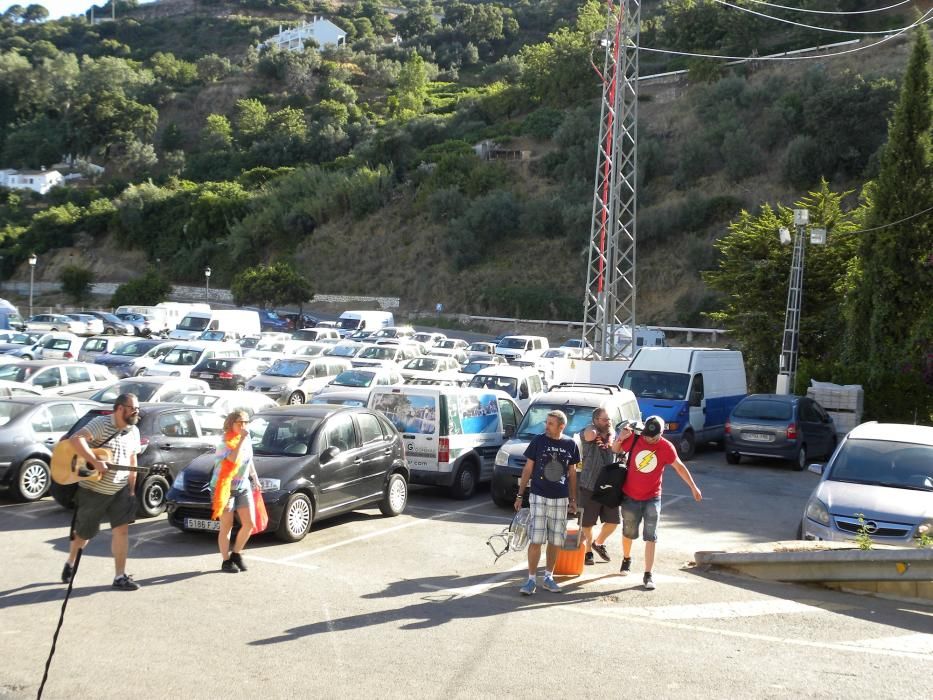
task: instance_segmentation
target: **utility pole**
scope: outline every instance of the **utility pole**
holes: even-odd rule
[[[598,40],[605,50],[602,70],[593,65],[603,84],[603,91],[587,274],[587,285],[584,303],[583,333],[584,347],[589,344],[597,359],[612,360],[632,356],[635,344],[636,260],[636,171],[638,60],[641,0],[607,0],[607,27]]]
[[[809,211],[805,209],[794,209],[794,224],[796,231],[790,271],[784,331],[775,394],[790,394],[794,393],[799,351],[799,333],[803,294],[803,278],[805,254],[805,234],[809,221]],[[811,232],[811,243],[823,245],[826,239],[826,230],[821,228],[813,228]],[[791,241],[791,235],[788,229],[782,227],[779,232],[781,243],[786,244]]]

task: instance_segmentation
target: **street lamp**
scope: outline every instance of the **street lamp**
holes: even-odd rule
[[[30,266],[30,277],[29,300],[29,316],[33,316],[33,301],[34,279],[34,272],[37,261],[37,257],[35,253],[32,253],[28,259],[28,262]]]
[[[205,283],[206,295],[206,300],[209,301],[210,289],[209,285],[211,273],[211,269],[209,266],[204,268]]]

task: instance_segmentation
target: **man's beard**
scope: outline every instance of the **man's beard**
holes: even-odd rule
[[[139,414],[132,414],[134,415],[127,416],[125,420],[126,424],[134,426],[137,425],[139,421]]]

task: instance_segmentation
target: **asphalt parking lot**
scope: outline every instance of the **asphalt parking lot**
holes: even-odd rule
[[[589,567],[579,579],[564,579],[564,593],[519,597],[517,587],[524,581],[524,554],[507,555],[495,563],[485,540],[508,524],[509,514],[493,505],[486,489],[468,501],[452,501],[439,490],[413,487],[406,514],[388,520],[372,508],[317,525],[303,542],[286,545],[264,534],[246,548],[247,573],[222,574],[213,536],[178,533],[161,517],[132,525],[129,571],[143,586],[134,593],[111,591],[110,537],[106,530],[87,547],[75,584],[43,697],[163,697],[210,698],[227,693],[248,697],[471,697],[652,694],[665,697],[758,697],[915,696],[927,685],[933,659],[933,609],[808,587],[768,583],[702,571],[690,566],[693,552],[792,537],[816,476],[766,462],[728,466],[722,453],[710,449],[689,463],[705,499],[696,505],[672,469],[667,472],[655,592],[641,589],[641,545],[636,543],[633,576],[618,576],[618,535],[611,541],[612,562]],[[17,504],[0,494],[0,536],[4,541],[0,586],[0,698],[36,697],[66,587],[57,582],[66,551],[69,516],[49,499],[35,504]]]

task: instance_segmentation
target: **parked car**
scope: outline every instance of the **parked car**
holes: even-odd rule
[[[369,346],[364,344],[344,340],[337,344],[331,346],[324,350],[323,354],[330,356],[338,357],[348,359],[354,358]]]
[[[326,404],[358,407],[367,406],[371,390],[353,390],[349,390],[345,392],[335,390],[322,394],[320,393],[312,397],[308,404]]]
[[[496,354],[495,353],[496,344],[491,342],[479,341],[468,344],[467,353],[482,353],[492,355]]]
[[[104,325],[102,320],[93,315],[80,313],[69,313],[65,315],[72,319],[80,322],[85,325],[85,329],[84,335],[96,335],[103,334],[104,330]]]
[[[772,458],[788,460],[798,472],[804,470],[810,458],[829,458],[837,444],[836,429],[832,419],[819,403],[806,396],[767,394],[752,394],[741,400],[732,411],[725,425],[725,450],[727,463],[738,464],[742,456]]]
[[[85,362],[96,362],[98,358],[113,352],[117,348],[126,344],[126,339],[115,335],[102,335],[88,338],[83,341],[77,356],[77,360]]]
[[[77,335],[86,334],[87,330],[86,324],[61,314],[39,314],[31,317],[26,320],[26,331],[39,331],[48,332],[63,331],[73,333]]]
[[[51,482],[50,467],[51,451],[57,441],[82,415],[96,406],[92,402],[42,396],[37,397],[17,396],[0,401],[0,484],[9,488],[14,498],[21,501],[35,501],[49,493]]]
[[[241,338],[236,341],[243,349],[244,352],[251,349],[255,348],[258,344],[261,338],[257,336],[246,336]]]
[[[269,520],[268,529],[287,542],[302,540],[315,522],[374,504],[388,517],[403,513],[407,503],[409,474],[399,433],[384,416],[368,409],[317,405],[269,409],[254,416],[250,425],[255,463]],[[214,464],[213,455],[205,455],[194,460],[176,479],[168,496],[168,522],[183,531],[216,531],[219,523],[210,519],[211,503],[207,487]]]
[[[334,391],[341,393],[345,397],[356,396],[361,398],[368,399],[372,389],[378,386],[400,385],[404,383],[404,379],[396,367],[383,368],[378,366],[369,368],[354,368],[341,373],[316,393],[315,396],[322,396]]]
[[[264,361],[249,357],[236,357],[234,358],[211,358],[203,360],[193,367],[191,371],[191,377],[203,380],[214,390],[228,390],[241,391],[245,389],[247,382],[268,366]]]
[[[452,350],[465,350],[469,347],[469,343],[465,340],[457,338],[447,338],[435,344],[437,348]]]
[[[0,380],[0,399],[3,399],[20,396],[40,396],[44,395],[41,389],[37,387],[13,381],[4,380]]]
[[[400,371],[406,382],[410,383],[414,378],[448,378],[452,380],[461,367],[453,357],[439,357],[425,356],[411,359],[401,365]]]
[[[808,540],[851,541],[863,530],[878,544],[917,546],[933,537],[933,427],[925,426],[869,422],[859,425],[846,435],[825,467],[813,464],[810,469],[822,475],[806,506],[797,536]]]
[[[12,334],[7,341],[0,343],[0,354],[6,354],[12,351],[30,347],[36,344],[45,334],[44,332],[21,332]]]
[[[176,345],[162,357],[147,367],[142,374],[146,376],[180,376],[189,377],[193,368],[202,360],[214,358],[233,358],[242,356],[242,348],[234,343],[183,342]]]
[[[319,325],[314,328],[308,328],[295,331],[292,335],[292,339],[298,341],[310,341],[314,342],[329,339],[336,340],[340,340],[340,334],[336,328],[326,328]]]
[[[280,315],[270,310],[261,310],[258,312],[260,320],[260,326],[262,331],[270,331],[287,330],[292,327],[289,320],[281,317]]]
[[[276,361],[267,369],[247,382],[247,391],[261,392],[272,398],[278,403],[292,405],[305,403],[308,398],[337,376],[351,368],[350,362],[343,359],[322,356],[317,358],[284,358]]]
[[[132,335],[136,332],[133,325],[125,321],[114,314],[100,311],[86,311],[85,314],[95,317],[101,320],[103,327],[102,334],[107,335]]]
[[[448,338],[445,334],[437,332],[417,332],[412,338],[413,340],[422,344],[427,348],[433,347]]]
[[[136,489],[137,515],[141,517],[155,517],[165,511],[165,497],[173,480],[188,463],[207,452],[213,453],[223,434],[223,417],[212,409],[168,403],[141,403],[138,427],[143,450],[137,457],[137,464],[151,470],[138,476]],[[97,406],[71,427],[65,437],[70,437],[94,417],[110,414],[112,407]]]
[[[414,347],[407,345],[372,345],[365,348],[351,360],[354,367],[375,366],[384,366],[397,365],[419,356]]]
[[[523,411],[527,411],[530,401],[545,390],[539,373],[533,368],[505,365],[501,365],[482,370],[476,373],[470,381],[469,386],[476,388],[484,388],[502,391],[512,397]]]
[[[124,393],[134,393],[141,402],[155,403],[172,401],[178,395],[184,393],[201,392],[209,390],[209,385],[202,380],[196,379],[164,376],[152,377],[141,376],[125,378],[116,382],[112,382],[105,387],[89,395],[88,399],[105,404],[112,404],[118,396]]]
[[[291,356],[307,358],[308,357],[317,357],[326,354],[330,355],[334,354],[327,351],[338,346],[335,345],[316,342],[299,342],[297,347],[290,353]]]
[[[138,336],[147,337],[158,333],[161,328],[161,323],[154,316],[137,313],[120,313],[115,315],[133,328],[133,334]]]
[[[34,347],[33,353],[23,353],[24,360],[31,355],[34,359],[52,359],[75,360],[79,354],[83,339],[76,334],[64,332],[50,332],[42,337]]]
[[[112,377],[106,369],[95,364],[55,360],[32,360],[18,363],[0,366],[0,379],[17,382],[38,388],[45,395],[74,396],[84,392],[90,392],[103,387],[112,382]]]
[[[275,401],[269,397],[257,392],[252,392],[224,390],[207,390],[209,391],[178,394],[173,396],[172,402],[193,406],[208,407],[224,416],[235,410],[244,410],[251,416],[258,412],[277,405]]]
[[[162,357],[175,344],[156,339],[139,339],[128,341],[124,340],[122,344],[118,344],[111,352],[100,355],[94,359],[95,363],[105,366],[115,377],[122,378],[143,372],[144,367],[134,366],[137,361],[142,361],[151,351]]]

